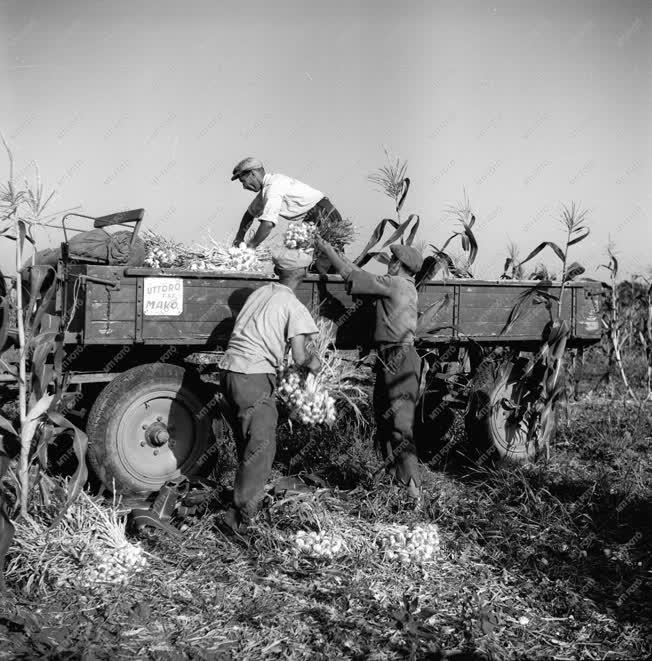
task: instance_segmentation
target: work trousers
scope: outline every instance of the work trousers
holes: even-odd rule
[[[377,350],[377,357],[375,371],[375,383],[373,397],[374,413],[376,424],[376,443],[388,465],[388,471],[406,486],[412,477],[416,486],[420,486],[416,449],[413,439],[415,412],[418,397],[421,368],[421,361],[413,345],[396,344],[380,346]]]
[[[318,227],[324,222],[341,222],[342,218],[339,212],[333,205],[328,198],[324,197],[312,208],[307,212],[303,222],[309,223],[313,223]],[[311,272],[315,272],[323,274],[334,271],[330,261],[327,256],[322,254],[316,258],[311,268]]]
[[[274,392],[276,379],[274,374],[261,373],[248,374],[226,371],[224,384],[227,398],[236,411],[237,423],[234,430],[239,464],[234,485],[234,506],[244,521],[255,513],[264,492],[264,486],[270,473],[276,450],[276,433],[278,414]]]

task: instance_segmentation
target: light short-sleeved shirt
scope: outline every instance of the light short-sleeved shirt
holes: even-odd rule
[[[398,275],[375,275],[355,267],[346,277],[352,295],[369,295],[377,298],[375,303],[376,313],[376,322],[373,340],[377,343],[401,343],[410,344],[414,342],[418,317],[418,295],[413,279]]]
[[[262,188],[257,194],[248,209],[250,214],[261,221],[266,221],[277,224],[279,217],[295,221],[301,221],[306,213],[311,209],[324,197],[323,193],[295,179],[279,173],[266,173],[263,179]]]
[[[274,373],[282,365],[287,349],[288,342],[294,337],[301,334],[312,334],[318,332],[315,322],[309,311],[297,298],[291,288],[279,283],[270,283],[255,290],[247,299],[237,317],[222,364],[223,369],[246,374],[261,373]]]

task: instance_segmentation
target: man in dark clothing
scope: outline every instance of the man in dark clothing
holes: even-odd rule
[[[423,265],[423,258],[417,249],[399,244],[390,245],[393,256],[388,266],[387,276],[376,276],[364,271],[337,253],[329,243],[317,237],[315,247],[328,257],[335,269],[347,282],[350,295],[367,295],[375,298],[376,318],[374,337],[377,352],[376,373],[373,400],[377,432],[376,441],[389,465],[390,474],[407,487],[408,495],[417,500],[420,496],[420,481],[416,451],[413,439],[413,427],[422,363],[413,345],[417,324],[417,293],[413,277]]]

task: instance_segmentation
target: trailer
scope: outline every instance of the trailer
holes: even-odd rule
[[[199,353],[217,357],[226,348],[237,314],[251,292],[273,279],[273,275],[238,274],[83,263],[69,255],[64,243],[53,286],[55,291],[41,327],[56,337],[59,347],[54,388],[65,391],[61,401],[67,415],[84,426],[89,439],[88,462],[105,487],[123,494],[148,494],[181,477],[207,473],[229,435],[229,416],[218,379],[206,379],[207,371],[190,360]],[[465,409],[466,428],[478,450],[517,460],[533,457],[540,449],[531,436],[537,409],[523,403],[533,401],[541,374],[526,371],[527,357],[537,353],[551,321],[549,305],[528,305],[519,316],[513,312],[534,285],[561,299],[559,318],[568,324],[567,348],[578,352],[600,340],[600,282],[582,281],[561,284],[502,280],[447,279],[422,282],[419,287],[420,324],[417,347],[423,359],[422,395],[415,424],[416,441],[423,457],[431,459],[457,408]],[[336,349],[364,354],[369,350],[373,328],[373,304],[364,297],[353,299],[347,294],[345,282],[338,275],[308,275],[295,293],[304,304],[336,323]],[[115,222],[140,222],[143,214],[116,215]],[[539,439],[548,439],[553,430],[549,421],[537,433]],[[111,224],[111,217],[102,218],[102,226]]]

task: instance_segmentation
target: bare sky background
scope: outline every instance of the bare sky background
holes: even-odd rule
[[[421,214],[420,240],[441,243],[455,226],[442,209],[461,199],[465,187],[476,213],[480,250],[475,273],[493,279],[501,273],[508,239],[517,243],[523,256],[541,240],[562,240],[561,228],[555,220],[561,204],[575,201],[590,210],[591,236],[573,253],[595,277],[610,234],[615,241],[625,273],[639,273],[652,266],[650,252],[652,119],[652,1],[408,1],[249,2],[142,0],[0,1],[0,128],[14,150],[19,175],[31,174],[29,163],[37,160],[47,187],[57,189],[53,210],[81,205],[84,213],[99,215],[126,208],[146,208],[146,226],[185,243],[201,239],[209,227],[216,237],[231,240],[251,194],[229,179],[234,162],[247,155],[257,155],[270,169],[292,175],[321,190],[361,229],[354,254],[380,219],[391,214],[393,206],[365,179],[384,162],[383,145],[408,161],[412,185],[404,211]],[[9,269],[12,244],[0,244],[0,266]],[[51,230],[42,245],[59,242],[60,234]]]

